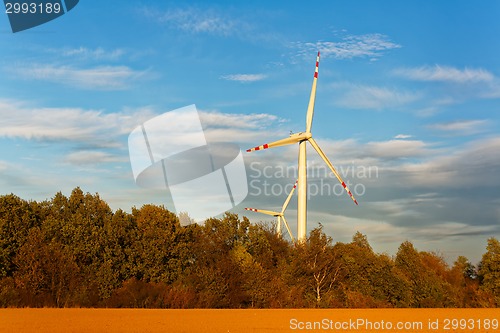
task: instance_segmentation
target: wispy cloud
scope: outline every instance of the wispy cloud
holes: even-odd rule
[[[231,74],[229,75],[223,75],[219,78],[226,80],[232,81],[236,81],[244,83],[259,81],[264,79],[268,76],[264,74]]]
[[[458,188],[462,188],[466,191],[470,191],[473,187],[479,187],[483,186],[492,187],[496,187],[500,185],[500,178],[497,176],[500,171],[500,136],[486,139],[470,142],[451,153],[434,155],[425,162],[401,165],[398,170],[407,182],[405,186],[418,186],[422,187],[431,186],[442,186],[449,189]]]
[[[52,51],[57,53],[65,57],[78,57],[86,59],[99,60],[118,60],[126,54],[125,50],[120,48],[108,50],[101,47],[93,48],[89,48],[80,46],[82,47],[75,48],[53,49]]]
[[[137,126],[158,115],[159,111],[148,107],[133,109],[125,109],[120,112],[107,112],[100,110],[92,110],[77,108],[48,108],[29,105],[18,101],[0,99],[0,112],[3,116],[0,125],[0,137],[13,138],[55,143],[59,142],[71,144],[76,147],[90,147],[94,149],[79,151],[68,155],[67,162],[79,163],[91,155],[103,161],[110,161],[99,149],[112,148],[124,148],[124,142],[121,136],[126,136]],[[272,126],[275,131],[280,131],[280,124],[286,121],[274,115],[260,113],[250,114],[231,114],[218,111],[200,111],[199,115],[206,137],[211,142],[226,142],[231,139],[236,143],[258,142]]]
[[[434,65],[436,66],[424,66],[413,68],[401,68],[394,71],[396,75],[413,80],[420,81],[435,81],[459,83],[474,82],[489,82],[494,80],[494,75],[486,70],[480,68],[476,69],[467,68],[461,69],[448,66]]]
[[[412,135],[403,134],[399,134],[395,136],[394,139],[407,139],[412,137]]]
[[[124,90],[130,88],[135,81],[148,78],[148,70],[137,71],[125,66],[102,66],[90,68],[78,68],[71,66],[60,66],[49,64],[35,64],[31,65],[19,65],[7,70],[18,77],[30,80],[35,80],[51,82],[66,85],[72,86],[76,88],[88,90]]]
[[[217,111],[200,111],[199,113],[205,136],[209,142],[226,142],[229,140],[233,142],[245,145],[252,145],[259,144],[262,137],[268,136],[269,128],[273,128],[275,133],[284,135],[286,132],[282,130],[280,125],[286,121],[286,120],[270,114],[259,113],[249,114],[236,114],[224,113]]]
[[[202,123],[208,127],[219,127],[242,128],[262,128],[267,127],[276,122],[283,122],[283,120],[274,115],[261,113],[259,114],[234,114],[224,113],[217,111],[201,111],[199,112]]]
[[[234,35],[244,30],[248,30],[250,25],[245,22],[235,19],[228,15],[224,15],[223,13],[210,8],[189,7],[187,8],[176,8],[163,11],[149,7],[143,7],[140,12],[148,18],[152,19],[161,24],[165,24],[170,28],[183,31],[194,34],[208,34],[224,36]]]
[[[469,135],[478,133],[482,132],[489,123],[487,120],[462,120],[458,121],[455,121],[443,123],[432,124],[427,126],[428,128],[444,132],[447,134],[458,135]]]
[[[77,143],[90,146],[111,147],[118,147],[118,135],[128,134],[136,126],[154,114],[150,109],[146,108],[115,113],[106,113],[102,111],[76,108],[51,108],[39,107],[16,101],[0,99],[0,112],[3,116],[0,125],[0,137],[19,138],[28,140],[47,141],[52,142],[56,141]]]
[[[83,150],[79,151],[73,152],[67,155],[64,160],[67,163],[75,165],[88,165],[105,163],[120,162],[128,162],[128,159],[119,158],[116,155],[101,151],[95,151]]]
[[[336,102],[338,104],[345,107],[357,109],[374,109],[379,110],[385,108],[392,108],[397,107],[416,101],[421,97],[419,93],[383,87],[348,84],[336,84],[333,86],[336,90],[340,90],[339,95],[340,96]]]
[[[384,52],[393,49],[401,48],[401,45],[391,41],[389,37],[385,35],[377,33],[372,34],[356,35],[349,35],[345,36],[338,41],[297,42],[292,44],[294,46],[298,49],[299,55],[308,55],[319,50],[323,57],[333,57],[337,59],[350,59],[358,57],[366,57],[375,60],[383,55]]]
[[[429,154],[430,150],[428,144],[422,141],[418,140],[391,140],[387,141],[375,142],[370,142],[365,145],[364,149],[366,154],[373,157],[385,159],[401,158],[414,157],[420,157]]]

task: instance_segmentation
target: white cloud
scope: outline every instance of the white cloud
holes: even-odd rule
[[[436,130],[444,132],[448,134],[461,135],[469,135],[479,133],[483,131],[486,125],[490,123],[486,120],[461,120],[459,121],[455,121],[443,123],[440,123],[429,125],[426,127]]]
[[[490,98],[495,99],[500,98],[500,83],[498,79],[490,83],[490,84],[487,88],[482,90],[479,94],[480,97],[485,98]]]
[[[453,188],[462,188],[468,192],[474,187],[485,186],[489,187],[494,186],[500,186],[500,178],[497,176],[500,171],[500,137],[474,141],[445,154],[429,154],[426,160],[419,163],[410,163],[397,166],[392,170],[394,174],[398,174],[398,179],[404,179],[407,186],[414,186],[425,187],[425,186]]]
[[[114,155],[106,152],[98,151],[93,151],[84,150],[80,151],[72,152],[65,157],[64,161],[70,164],[79,165],[86,165],[106,163],[119,162],[128,162],[128,158],[127,160],[121,159]]]
[[[444,190],[460,187],[475,186],[492,186],[500,180],[496,175],[500,170],[500,137],[487,139],[474,141],[451,149],[442,147],[436,144],[419,140],[399,140],[377,141],[363,143],[352,139],[339,141],[317,138],[318,143],[339,171],[343,164],[345,171],[349,167],[354,167],[356,172],[358,167],[376,167],[380,176],[385,181],[362,179],[363,182],[369,182],[377,188],[386,187],[408,188],[410,191],[405,196],[420,189],[429,187],[440,193]],[[276,156],[280,156],[280,160],[291,164],[296,162],[297,147],[293,146],[289,150],[282,148],[277,154],[275,149],[271,149],[267,154],[274,158],[264,162],[276,164]],[[314,163],[323,163],[312,152],[307,162]]]
[[[494,80],[494,75],[483,69],[469,69],[471,68],[458,69],[454,67],[437,65],[433,66],[425,66],[414,68],[403,68],[395,70],[394,73],[399,76],[413,80],[420,81],[435,81],[461,83],[472,82],[489,82]]]
[[[407,139],[412,137],[412,135],[403,134],[399,134],[395,136],[394,139]]]
[[[364,145],[363,149],[365,154],[373,157],[385,159],[402,158],[414,157],[423,156],[429,153],[429,145],[423,141],[417,140],[390,140],[388,141],[374,142],[370,142]]]
[[[32,106],[22,102],[0,99],[0,112],[3,116],[0,125],[0,137],[19,138],[30,140],[49,141],[68,141],[101,146],[117,146],[117,136],[127,134],[135,127],[153,114],[152,110],[145,108],[117,113],[106,113],[102,111],[73,108],[48,108]]]
[[[276,122],[282,122],[277,116],[263,113],[257,114],[234,114],[224,113],[217,111],[200,111],[199,114],[203,125],[210,127],[218,127],[241,128],[265,128]]]
[[[399,107],[417,100],[421,97],[419,93],[405,91],[381,87],[361,85],[347,84],[334,84],[333,86],[338,93],[337,104],[345,107],[357,109],[374,109],[378,110],[386,108],[390,108]]]
[[[45,81],[67,85],[82,89],[91,90],[121,90],[128,89],[137,80],[143,79],[147,77],[147,71],[137,71],[125,66],[103,66],[91,68],[77,68],[70,66],[59,66],[47,64],[36,64],[34,65],[20,65],[8,70],[13,74],[25,79]]]
[[[344,37],[339,41],[297,42],[293,44],[299,51],[299,55],[308,55],[319,50],[322,57],[333,57],[337,59],[349,59],[357,57],[367,57],[375,59],[383,55],[383,51],[399,48],[402,46],[391,41],[388,36],[377,33],[372,34],[356,35],[349,35]]]
[[[236,20],[229,16],[224,16],[223,14],[212,9],[192,7],[183,9],[179,8],[170,9],[166,11],[162,11],[149,7],[145,7],[141,9],[143,15],[160,23],[165,24],[174,29],[183,31],[194,34],[205,33],[209,34],[227,36],[236,34],[244,30],[248,29],[249,25],[244,22]]]
[[[267,76],[263,74],[232,74],[230,75],[224,75],[220,77],[220,78],[225,80],[243,82],[243,83],[259,81],[265,79]]]
[[[236,114],[224,113],[217,111],[200,111],[199,114],[206,139],[210,142],[232,142],[244,145],[242,148],[250,148],[250,146],[261,144],[262,138],[271,139],[272,135],[286,135],[287,133],[281,129],[280,124],[286,121],[274,115],[259,113],[261,114]],[[271,136],[269,128],[274,128]]]
[[[80,47],[76,48],[65,48],[61,50],[51,50],[66,57],[78,57],[86,59],[101,60],[117,60],[126,54],[125,50],[119,49],[107,50],[101,47],[98,47],[94,49],[89,48],[85,47]]]
[[[107,148],[124,148],[125,143],[120,136],[126,136],[137,126],[158,115],[158,111],[147,107],[134,109],[125,109],[120,112],[109,113],[99,110],[88,110],[77,108],[50,108],[38,107],[17,101],[0,99],[0,112],[3,116],[0,126],[0,137],[15,138],[38,141],[71,143],[86,147]],[[199,113],[205,136],[209,142],[233,142],[247,145],[260,144],[261,137],[269,137],[269,128],[273,128],[274,135],[287,135],[278,127],[284,120],[274,115],[264,114],[230,114],[217,111],[200,111]],[[105,161],[110,161],[102,152],[93,150],[85,151],[69,154],[66,161],[70,163],[83,163],[88,154],[95,154],[94,157]]]

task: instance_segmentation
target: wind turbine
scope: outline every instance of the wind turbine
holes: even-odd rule
[[[297,221],[298,225],[297,232],[297,237],[300,242],[305,241],[306,237],[307,223],[307,175],[306,152],[306,142],[309,142],[331,170],[357,206],[358,203],[345,183],[339,174],[312,136],[311,132],[313,119],[315,99],[319,65],[320,56],[320,52],[317,53],[316,66],[312,86],[306,117],[306,131],[292,134],[288,137],[277,141],[252,148],[246,151],[249,152],[287,145],[297,143],[299,144],[298,169],[298,204],[297,208],[298,214]]]
[[[297,180],[284,203],[282,207],[281,212],[278,212],[253,208],[245,208],[245,210],[256,212],[277,217],[277,229],[276,231],[278,235],[281,235],[281,219],[282,219],[289,234],[291,238],[292,242],[294,242],[294,238],[287,222],[285,218],[284,213],[289,203],[297,185]]]

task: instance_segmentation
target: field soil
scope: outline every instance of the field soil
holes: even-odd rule
[[[121,332],[209,332],[226,333],[249,332],[390,332],[499,332],[500,310],[496,309],[337,309],[305,310],[301,309],[283,310],[279,309],[267,310],[217,310],[209,309],[180,310],[112,309],[53,309],[49,308],[37,309],[25,308],[21,309],[0,309],[0,332],[49,332],[53,333],[62,332],[104,332],[108,333]]]

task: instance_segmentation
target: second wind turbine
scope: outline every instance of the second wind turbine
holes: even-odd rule
[[[299,242],[306,241],[307,221],[307,175],[306,152],[306,142],[309,142],[331,170],[354,202],[358,204],[351,192],[337,171],[324,153],[314,139],[311,132],[314,110],[315,99],[319,65],[320,55],[318,51],[314,76],[306,118],[306,131],[298,133],[292,134],[288,137],[277,141],[252,148],[246,151],[249,152],[287,145],[297,143],[299,143],[298,172],[298,195],[297,218],[297,237]]]

